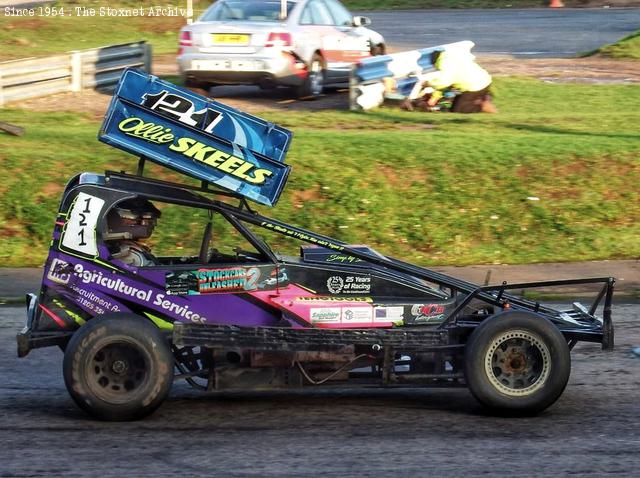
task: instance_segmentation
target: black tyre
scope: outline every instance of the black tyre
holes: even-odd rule
[[[105,420],[118,421],[139,419],[152,413],[167,397],[173,381],[173,356],[166,340],[157,327],[145,319],[133,314],[117,314],[93,319],[83,326],[74,334],[66,348],[63,364],[64,380],[70,395],[79,406],[94,417]]]
[[[187,78],[183,77],[182,80],[185,87],[192,89],[199,89],[204,91],[208,93],[209,91],[216,84],[208,82],[196,80],[192,78]]]
[[[569,349],[563,336],[553,324],[544,318],[533,313],[516,311],[510,311],[497,314],[483,321],[471,335],[465,350],[465,379],[470,390],[478,401],[496,413],[528,415],[538,413],[551,405],[560,397],[566,386],[570,373],[571,366]]]
[[[325,72],[323,58],[318,54],[314,54],[310,63],[308,66],[308,74],[304,81],[304,83],[296,88],[296,96],[301,99],[308,100],[315,100],[320,96],[323,90],[325,79]]]

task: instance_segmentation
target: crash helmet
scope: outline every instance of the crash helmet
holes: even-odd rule
[[[160,212],[150,201],[142,199],[135,199],[121,202],[111,209],[107,215],[107,228],[106,232],[103,236],[105,240],[121,240],[128,239],[130,240],[143,239],[150,237],[161,214]]]

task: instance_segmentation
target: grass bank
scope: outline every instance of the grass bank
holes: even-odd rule
[[[496,102],[502,113],[495,115],[431,114],[384,109],[369,113],[337,112],[271,112],[260,115],[295,130],[295,137],[288,159],[294,168],[287,188],[275,210],[262,210],[268,215],[351,242],[371,244],[384,253],[427,264],[519,263],[640,257],[640,134],[637,129],[640,88],[632,85],[606,85],[550,84],[527,79],[498,79]],[[133,170],[136,159],[95,141],[99,123],[81,115],[65,113],[41,114],[19,110],[0,110],[3,120],[26,126],[27,134],[20,138],[0,134],[0,159],[6,171],[0,178],[0,236],[2,243],[0,258],[4,266],[39,265],[45,257],[60,193],[70,176],[80,171]],[[192,218],[166,212],[162,219],[169,231],[159,239],[167,243],[198,241]],[[163,179],[170,174],[158,167],[153,170]],[[279,237],[276,247],[291,242]]]
[[[640,60],[640,29],[638,31],[628,36],[613,44],[602,47],[591,54],[600,54],[608,57],[622,59],[627,59]]]
[[[4,9],[0,9],[0,60],[4,60],[34,56],[43,56],[67,51],[98,47],[113,44],[137,41],[144,39],[153,44],[155,54],[178,52],[178,31],[186,22],[182,16],[168,16],[166,11],[161,15],[152,15],[151,8],[157,6],[179,8],[186,8],[186,1],[172,0],[159,2],[152,0],[107,2],[90,0],[81,2],[69,1],[56,2],[43,8],[53,9],[47,12],[36,10],[36,17],[4,16]],[[135,9],[145,16],[114,16],[106,7],[116,11],[120,8]],[[206,2],[196,0],[195,5],[196,12],[202,11]],[[83,16],[82,12],[86,12],[91,8],[95,9],[94,13]],[[78,13],[75,9],[81,7],[88,9]]]

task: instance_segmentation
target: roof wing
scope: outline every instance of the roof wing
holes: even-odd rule
[[[283,163],[292,138],[292,133],[286,129],[184,89],[138,70],[129,69],[121,78],[99,133],[99,140],[130,153],[141,156],[199,180],[211,183],[259,203],[271,206],[275,205],[285,185],[291,167]]]

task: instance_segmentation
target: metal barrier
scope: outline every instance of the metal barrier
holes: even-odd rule
[[[152,55],[151,46],[143,41],[131,43],[114,45],[98,48],[71,52],[50,57],[15,60],[0,63],[0,105],[25,99],[72,91],[78,92],[84,89],[98,89],[102,91],[112,90],[118,82],[125,69],[129,67],[136,67],[151,72],[151,63]]]
[[[457,48],[471,49],[475,44],[469,40],[427,48],[367,58],[362,60],[352,68],[350,80],[350,108],[354,110],[361,109],[367,110],[381,105],[385,99],[401,99],[407,97],[416,83],[418,76],[434,69],[431,59],[432,53]],[[385,84],[385,79],[393,79],[395,87],[392,93]]]

